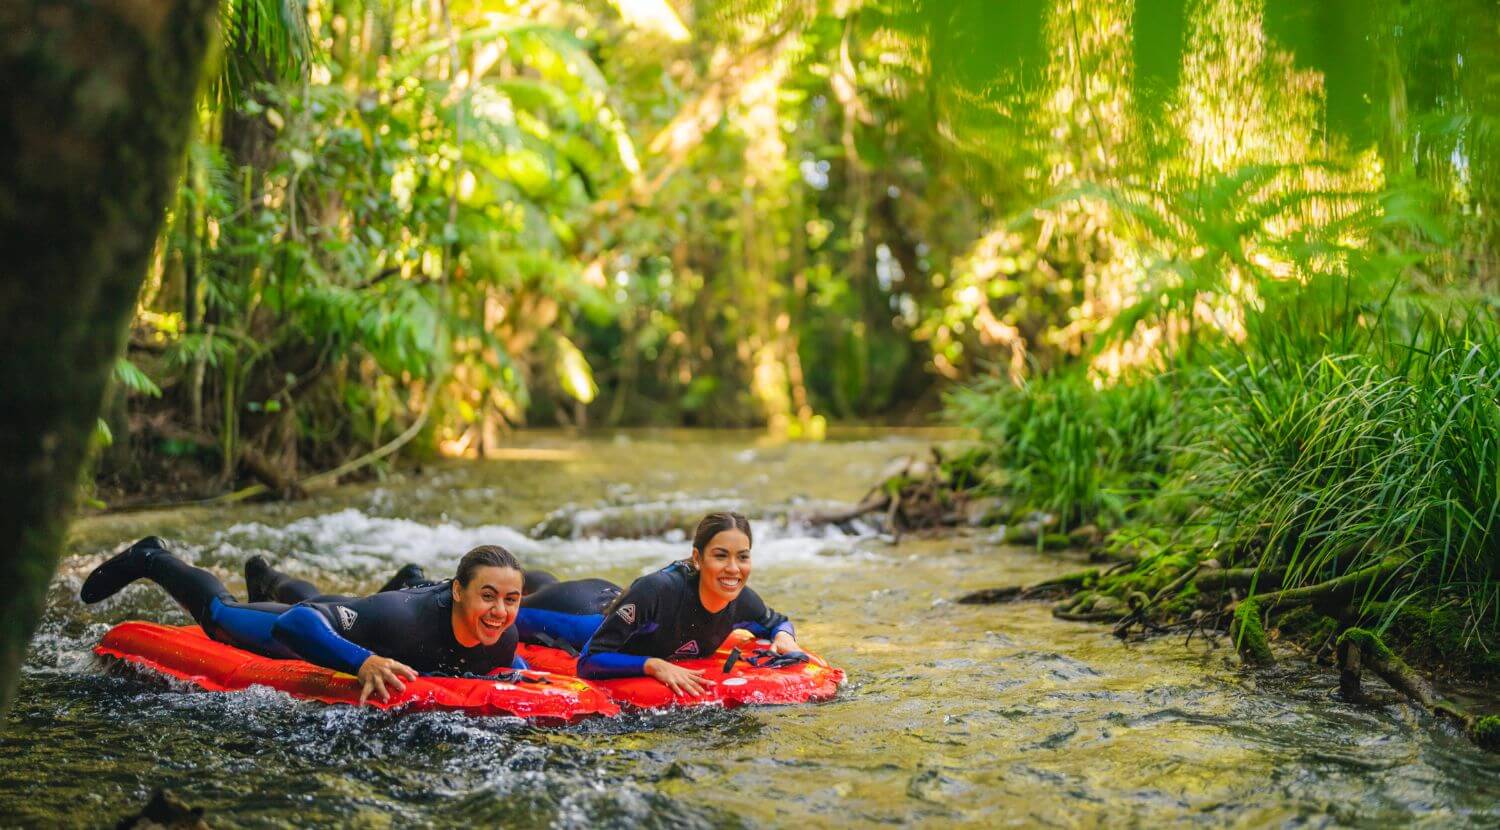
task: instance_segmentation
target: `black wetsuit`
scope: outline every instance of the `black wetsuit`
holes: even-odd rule
[[[697,570],[682,562],[678,562],[638,579],[604,611],[604,619],[587,642],[578,661],[578,676],[586,678],[604,678],[641,675],[647,658],[688,659],[709,656],[735,628],[743,628],[761,637],[772,637],[781,632],[795,635],[789,618],[768,608],[754,591],[745,587],[736,599],[716,613],[710,613],[701,604]]]
[[[521,641],[562,648],[576,653],[581,650],[603,621],[604,610],[623,592],[618,585],[604,579],[582,579],[552,583],[523,598],[515,626]]]
[[[213,573],[188,565],[166,551],[152,551],[145,575],[165,588],[213,638],[266,656],[299,659],[353,674],[372,653],[399,661],[424,674],[487,674],[498,668],[525,667],[515,659],[516,628],[510,626],[494,645],[461,646],[454,637],[451,620],[452,605],[451,580],[359,598],[322,594],[296,604],[276,602],[238,603]],[[297,584],[279,587],[276,597],[317,591],[309,583],[293,580]]]

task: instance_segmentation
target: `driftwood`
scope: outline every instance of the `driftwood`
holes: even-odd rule
[[[1358,594],[1379,590],[1390,577],[1406,564],[1406,559],[1391,556],[1372,566],[1312,585],[1255,595],[1254,599],[1266,610],[1272,610],[1317,602],[1321,604],[1342,605]]]
[[[804,521],[820,525],[827,524],[840,525],[878,511],[883,513],[888,507],[890,499],[885,493],[875,490],[866,495],[859,503],[846,507],[813,514],[803,517]]]
[[[817,524],[842,524],[867,516],[879,516],[885,530],[898,536],[905,532],[964,524],[969,520],[965,510],[967,498],[964,492],[953,488],[944,469],[944,460],[940,451],[933,446],[930,461],[907,457],[898,459],[882,472],[880,480],[857,504],[806,516],[805,521]]]

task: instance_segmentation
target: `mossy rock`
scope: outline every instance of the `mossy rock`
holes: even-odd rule
[[[1493,751],[1500,751],[1500,716],[1491,715],[1480,718],[1476,721],[1470,731],[1470,737],[1475,743],[1484,748]]]
[[[1071,540],[1067,534],[1050,533],[1043,534],[1040,540],[1040,547],[1045,550],[1059,550],[1073,547]]]
[[[1126,601],[1118,597],[1109,595],[1097,595],[1090,610],[1094,614],[1118,614],[1124,616],[1129,610]]]

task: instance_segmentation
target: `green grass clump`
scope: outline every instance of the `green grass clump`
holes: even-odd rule
[[[952,394],[947,402],[952,416],[979,431],[989,452],[989,462],[1007,472],[1005,489],[1021,498],[1025,506],[1057,515],[1062,528],[1070,528],[1093,522],[1111,528],[1124,522],[1128,507],[1156,489],[1168,471],[1172,430],[1180,423],[1172,412],[1172,392],[1165,376],[1148,377],[1099,388],[1081,371],[1044,377],[1018,386],[1002,380],[990,380]]]
[[[1474,742],[1487,749],[1500,751],[1500,716],[1491,715],[1480,718],[1476,721],[1471,731],[1471,737]]]

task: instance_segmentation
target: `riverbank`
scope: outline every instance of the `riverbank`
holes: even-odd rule
[[[1491,686],[1500,674],[1500,574],[1494,541],[1500,529],[1500,326],[1486,316],[1435,322],[1412,306],[1372,318],[1327,310],[1314,335],[1252,316],[1255,329],[1245,343],[1203,343],[1169,367],[1153,366],[1113,379],[1090,374],[1080,365],[1015,384],[999,380],[956,392],[949,400],[950,416],[981,434],[978,447],[887,475],[872,491],[871,508],[897,526],[942,525],[965,519],[1017,529],[1041,547],[1084,543],[1103,560],[1099,566],[1039,585],[1011,583],[972,595],[973,602],[1049,597],[1059,618],[1110,623],[1121,638],[1167,633],[1228,632],[1244,663],[1272,663],[1271,641],[1288,640],[1341,671],[1345,695],[1362,699],[1361,681],[1374,674],[1431,711],[1451,714],[1477,742],[1494,748],[1500,741],[1500,722],[1457,711],[1432,693],[1423,677]]]

